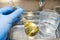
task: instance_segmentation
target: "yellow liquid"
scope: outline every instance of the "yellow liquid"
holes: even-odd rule
[[[31,22],[28,21],[24,23],[24,28],[26,33],[28,37],[32,37],[36,35],[38,31],[38,29],[37,25]]]

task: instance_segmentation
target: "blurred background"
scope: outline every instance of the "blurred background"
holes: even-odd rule
[[[39,8],[39,0],[13,0],[15,4],[16,5],[21,7],[26,10],[38,10]],[[57,6],[60,6],[60,0],[45,0],[45,6],[42,8],[47,9],[51,9]],[[10,5],[8,4],[9,0],[0,0],[0,8],[3,7]]]

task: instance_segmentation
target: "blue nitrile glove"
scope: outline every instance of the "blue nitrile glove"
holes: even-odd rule
[[[5,8],[1,8],[0,11],[0,40],[5,40],[7,38],[5,38],[7,35],[12,25],[12,23],[18,19],[20,19],[18,17],[23,13],[23,9],[22,8],[18,8],[15,10],[11,7],[7,7]]]

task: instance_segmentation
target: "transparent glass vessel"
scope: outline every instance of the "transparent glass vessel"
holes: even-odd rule
[[[26,34],[29,39],[34,39],[36,35],[37,34],[39,29],[38,30],[38,26],[39,22],[38,24],[39,20],[39,16],[38,18],[39,15],[37,15],[33,12],[27,12],[26,14],[25,12],[24,19],[22,17],[23,24],[24,22],[24,26],[25,32]]]
[[[40,17],[39,26],[39,33],[41,38],[56,38],[56,31],[59,24],[59,19],[58,21],[59,15],[56,11],[50,10],[44,10],[40,12],[40,16],[38,17]]]

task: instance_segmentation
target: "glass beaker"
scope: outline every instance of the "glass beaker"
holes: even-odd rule
[[[56,36],[55,32],[58,26],[59,22],[58,18],[59,16],[59,15],[56,11],[52,10],[44,10],[40,12],[40,18],[39,25],[39,29],[40,33],[39,33],[41,38],[56,38]]]

